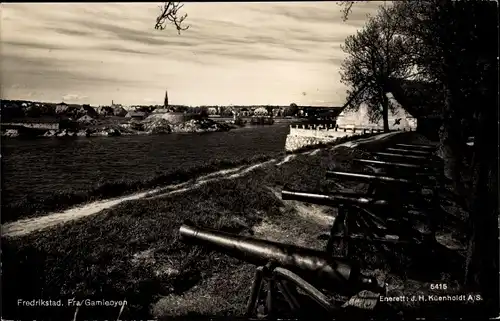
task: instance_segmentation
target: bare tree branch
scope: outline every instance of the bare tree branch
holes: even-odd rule
[[[350,109],[356,111],[361,104],[366,104],[371,120],[376,121],[383,117],[385,130],[389,129],[388,118],[388,112],[395,107],[389,102],[386,95],[388,83],[391,78],[400,78],[407,79],[411,73],[415,74],[414,62],[412,56],[414,52],[407,47],[406,38],[400,34],[398,27],[402,18],[394,13],[392,7],[380,6],[377,15],[370,18],[364,27],[354,35],[348,37],[345,41],[345,45],[340,47],[347,55],[341,66],[341,82],[350,87],[348,94],[346,106]],[[351,4],[347,3],[345,8],[350,10]]]
[[[341,10],[342,14],[342,18],[343,22],[346,22],[348,19],[349,15],[352,11],[352,6],[353,8],[354,3],[359,2],[369,2],[367,1],[336,1],[339,6],[343,8]]]
[[[179,11],[184,5],[179,2],[165,2],[161,8],[160,6],[160,13],[156,20],[155,29],[158,30],[164,30],[168,23],[174,24],[179,34],[182,31],[189,29],[189,25],[184,27],[182,24],[187,17],[187,13],[179,17]]]

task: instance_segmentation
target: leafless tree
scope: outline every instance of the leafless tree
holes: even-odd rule
[[[342,47],[347,56],[341,66],[341,82],[350,87],[348,91],[348,108],[356,112],[361,104],[366,104],[372,121],[377,121],[382,117],[385,131],[389,131],[388,113],[395,108],[386,95],[389,79],[393,77],[400,78],[407,78],[411,76],[411,60],[408,55],[407,44],[404,38],[397,34],[397,27],[400,23],[400,16],[393,14],[392,8],[381,7],[377,15],[369,19],[365,27],[354,35],[348,37]]]
[[[156,19],[155,29],[160,30],[164,30],[167,24],[170,23],[174,25],[179,33],[188,29],[190,25],[184,26],[182,24],[187,17],[188,14],[180,15],[179,11],[184,5],[179,2],[165,2],[160,8],[160,13]]]
[[[341,10],[342,14],[342,18],[344,22],[348,20],[348,17],[351,11],[352,11],[352,7],[355,2],[356,1],[337,1],[337,4],[341,7],[343,8]]]

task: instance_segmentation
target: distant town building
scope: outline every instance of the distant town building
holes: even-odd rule
[[[247,117],[251,115],[252,114],[251,110],[248,110],[250,109],[243,107],[245,108],[241,108],[240,111],[240,115],[243,117]]]
[[[136,120],[142,120],[146,117],[146,113],[144,112],[139,112],[131,111],[127,113],[125,117],[128,118]]]
[[[112,102],[111,106],[112,108],[116,108],[123,107],[122,104],[115,104],[113,99]]]
[[[127,111],[121,106],[115,106],[114,108],[113,106],[113,111],[115,116],[123,117],[127,115]]]
[[[56,105],[55,113],[58,114],[66,113],[67,112],[69,108],[68,104],[62,102]]]
[[[97,111],[99,115],[106,116],[113,115],[114,113],[114,111],[112,107],[108,106],[102,106],[98,108]]]
[[[208,114],[211,115],[217,115],[218,113],[218,112],[217,108],[213,107],[209,107],[208,110]]]

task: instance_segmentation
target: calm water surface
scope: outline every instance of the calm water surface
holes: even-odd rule
[[[102,181],[127,179],[138,180],[148,175],[160,174],[162,172],[206,164],[218,160],[248,158],[256,154],[275,154],[284,151],[285,139],[289,130],[287,124],[279,124],[271,126],[249,127],[236,129],[228,132],[196,134],[175,134],[155,136],[132,136],[81,138],[41,138],[32,140],[14,139],[2,139],[2,201],[6,203],[22,199],[29,194],[36,196],[47,196],[56,190],[70,189],[74,191],[87,189]]]

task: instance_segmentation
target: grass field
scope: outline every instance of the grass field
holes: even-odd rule
[[[187,220],[204,227],[320,249],[326,246],[324,235],[329,229],[335,210],[328,207],[307,205],[291,201],[282,201],[279,195],[282,187],[320,191],[332,190],[334,182],[324,180],[325,171],[330,168],[355,169],[352,159],[373,150],[381,150],[388,142],[420,140],[414,133],[404,133],[383,141],[364,145],[355,149],[345,147],[289,157],[289,161],[278,166],[277,162],[256,169],[249,175],[210,182],[180,194],[128,202],[90,217],[18,238],[2,238],[3,277],[4,297],[3,309],[5,318],[48,318],[66,319],[73,318],[75,307],[57,308],[21,309],[16,306],[16,299],[41,298],[67,299],[72,297],[128,300],[121,318],[130,319],[195,315],[239,315],[243,313],[255,267],[222,254],[184,245],[178,240],[178,227]],[[382,249],[359,244],[355,250],[354,257],[361,261],[364,269],[370,269],[372,274],[390,284],[390,295],[433,293],[429,288],[431,283],[446,283],[450,290],[446,293],[462,293],[457,281],[463,260],[460,252],[442,249],[436,257],[417,255],[421,263],[417,264],[414,258],[416,249]],[[86,308],[78,312],[78,320],[94,317],[117,319],[119,308]],[[437,310],[435,303],[406,305],[406,317],[419,309]],[[439,311],[465,313],[461,306],[454,302],[439,304]],[[359,184],[342,183],[346,188],[359,189]],[[454,209],[455,221],[460,222],[460,212]],[[388,255],[401,252],[403,259]],[[447,226],[454,231],[457,226]]]

